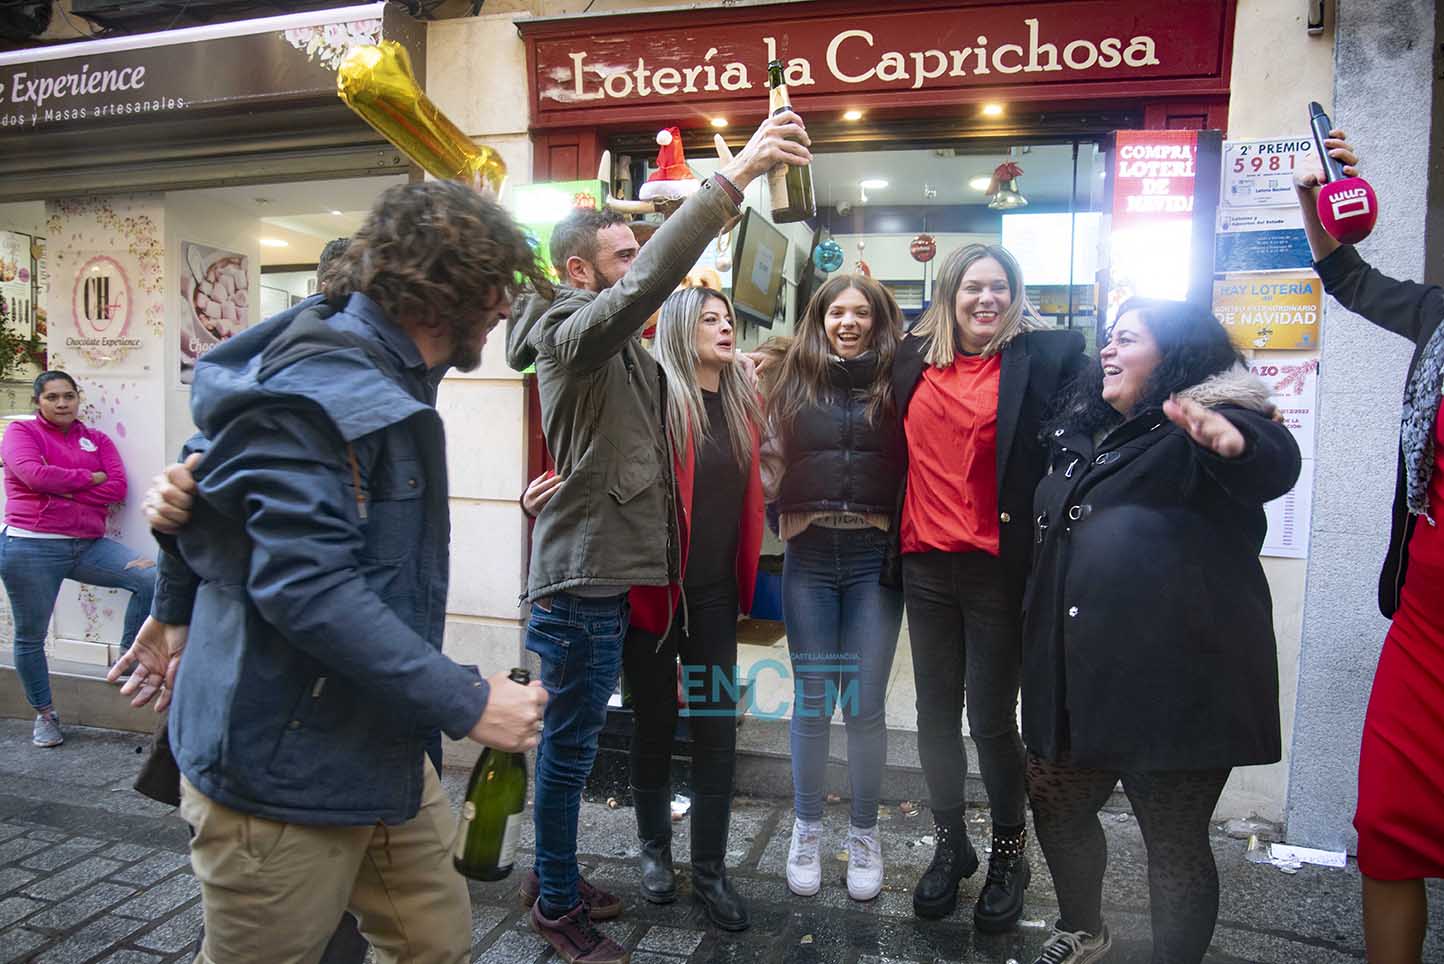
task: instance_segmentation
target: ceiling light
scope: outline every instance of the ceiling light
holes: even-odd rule
[[[844,112],[842,116],[845,121],[858,121],[864,116],[861,110],[852,109]]]
[[[340,210],[330,210],[330,214],[334,216],[343,216],[343,212]]]
[[[999,117],[1003,115],[1004,111],[1003,105],[999,103],[994,102],[984,104],[981,110],[982,115],[988,117]]]
[[[986,190],[989,186],[991,182],[990,176],[984,175],[970,178],[967,183],[969,188],[975,191],[981,192]]]
[[[870,178],[860,181],[860,187],[866,190],[878,190],[887,188],[889,184],[887,180],[879,178]]]
[[[727,126],[729,121],[724,117],[713,117],[711,120],[711,125],[716,128],[723,128]]]
[[[271,238],[261,238],[260,244],[267,247],[278,248],[288,247],[288,243],[286,240]]]

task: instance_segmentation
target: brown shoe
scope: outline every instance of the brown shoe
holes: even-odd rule
[[[529,916],[530,927],[546,940],[559,957],[570,964],[629,964],[631,959],[628,951],[600,931],[590,919],[584,901],[558,919],[551,920],[542,915],[538,901],[532,906]]]
[[[584,878],[579,878],[578,890],[582,902],[587,908],[589,917],[594,921],[607,921],[619,917],[623,910],[623,901],[618,897],[592,885]],[[537,901],[540,894],[540,882],[536,871],[532,870],[523,881],[519,890],[524,906],[531,908]]]

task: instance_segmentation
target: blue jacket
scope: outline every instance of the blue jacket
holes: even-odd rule
[[[177,550],[200,581],[192,601],[182,578],[161,578],[154,613],[162,620],[191,624],[170,716],[170,734],[180,770],[201,793],[228,807],[270,819],[307,824],[362,825],[405,822],[419,811],[425,740],[437,729],[461,739],[479,720],[489,695],[485,682],[441,653],[447,594],[449,523],[443,426],[433,406],[436,382],[410,338],[363,295],[352,295],[339,312],[318,296],[216,347],[197,364],[191,410],[208,450],[197,474],[199,497],[192,520],[176,539]]]

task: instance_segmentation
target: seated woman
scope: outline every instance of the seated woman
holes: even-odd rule
[[[126,498],[127,486],[124,466],[113,442],[103,433],[78,421],[79,391],[73,378],[63,371],[46,371],[35,379],[33,401],[37,410],[34,420],[14,422],[5,433],[1,453],[6,497],[4,538],[0,545],[0,574],[13,611],[15,667],[37,716],[32,739],[37,747],[55,747],[64,740],[53,704],[44,649],[47,630],[62,581],[67,578],[102,587],[127,589],[132,595],[126,610],[121,647],[129,646],[150,609],[156,580],[152,561],[116,541],[104,538],[107,507]]]
[[[1124,304],[1098,363],[1087,368],[1045,435],[1052,444],[1049,474],[1038,484],[1033,508],[1037,554],[1024,615],[1023,737],[1028,750],[1027,781],[1037,836],[1054,880],[1061,916],[1037,964],[1084,964],[1102,959],[1111,942],[1100,912],[1107,846],[1097,814],[1120,779],[1139,822],[1147,850],[1155,964],[1198,964],[1206,953],[1217,918],[1218,878],[1208,838],[1209,821],[1233,767],[1273,763],[1281,757],[1277,661],[1269,588],[1258,557],[1267,529],[1263,504],[1287,493],[1300,472],[1300,452],[1290,432],[1274,418],[1267,388],[1246,370],[1221,324],[1201,306],[1134,299]]]

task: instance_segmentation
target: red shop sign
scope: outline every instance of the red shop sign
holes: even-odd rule
[[[1116,136],[1114,157],[1113,222],[1114,228],[1138,221],[1168,219],[1189,220],[1193,214],[1198,132],[1189,130],[1168,131],[1119,131]]]
[[[1227,95],[1232,41],[1234,0],[1055,0],[1051,2],[978,2],[974,0],[903,0],[885,5],[854,0],[581,18],[552,18],[518,23],[527,44],[534,125],[544,127],[596,123],[607,110],[637,120],[688,105],[700,116],[708,105],[764,97],[766,62],[777,57],[785,62],[790,94],[805,108],[864,102],[868,95],[889,95],[907,105],[943,104],[995,96],[1058,100],[1171,95]]]

